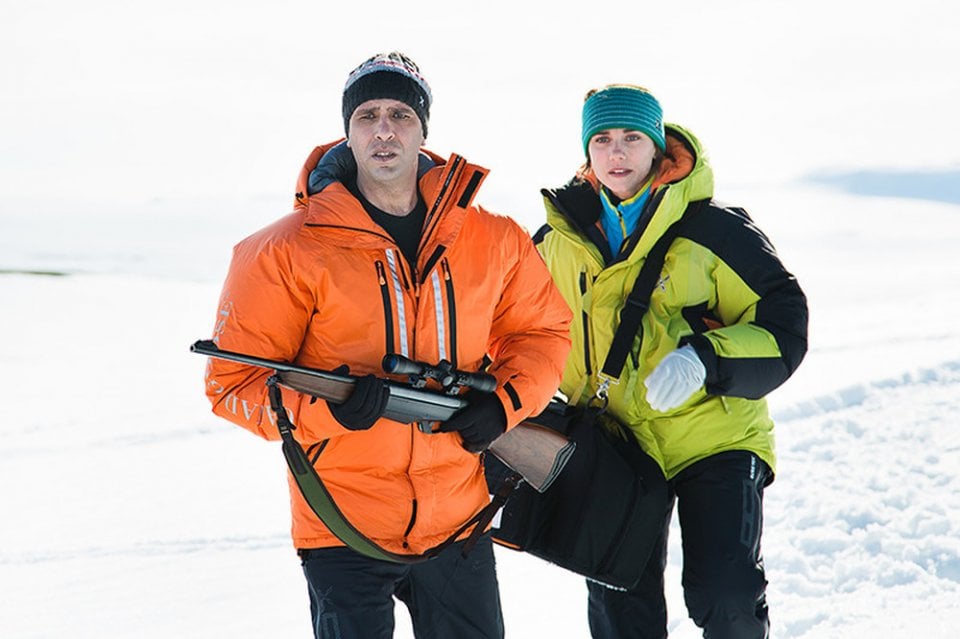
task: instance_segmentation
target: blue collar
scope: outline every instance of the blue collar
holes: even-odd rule
[[[630,198],[614,205],[605,187],[601,187],[600,199],[602,204],[601,224],[613,256],[617,256],[620,252],[625,239],[630,236],[637,227],[644,207],[649,199],[651,182],[647,182],[639,192]]]

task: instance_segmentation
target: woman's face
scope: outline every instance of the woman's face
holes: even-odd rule
[[[637,193],[648,179],[655,156],[656,148],[652,140],[644,133],[634,130],[620,128],[601,131],[593,135],[589,140],[588,149],[591,165],[599,181],[621,200],[628,199]]]

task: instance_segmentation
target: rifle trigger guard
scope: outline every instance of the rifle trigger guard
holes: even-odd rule
[[[427,434],[431,434],[434,432],[433,428],[436,421],[427,421],[421,420],[417,421],[417,425],[420,431]]]

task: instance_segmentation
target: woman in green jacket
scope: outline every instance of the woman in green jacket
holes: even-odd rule
[[[666,607],[663,584],[669,523],[676,503],[682,533],[684,598],[690,615],[709,637],[767,637],[769,628],[760,545],[763,489],[773,480],[775,465],[773,426],[763,397],[791,376],[806,352],[807,302],[794,277],[785,270],[768,239],[741,209],[723,207],[713,201],[713,174],[698,140],[683,127],[663,124],[661,106],[646,89],[628,85],[612,85],[588,92],[582,111],[582,140],[587,162],[567,185],[543,192],[548,222],[536,236],[538,247],[575,317],[571,329],[573,347],[567,360],[561,388],[572,404],[584,405],[601,397],[609,413],[628,427],[646,451],[662,465],[672,496],[659,543],[638,585],[625,592],[588,581],[590,630],[594,638],[666,637]],[[666,253],[657,282],[620,374],[602,370],[626,300],[641,268],[658,239],[683,216],[684,222]]]

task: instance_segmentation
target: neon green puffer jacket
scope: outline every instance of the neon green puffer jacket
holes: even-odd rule
[[[711,201],[670,245],[657,287],[618,383],[610,387],[608,411],[631,429],[646,451],[661,464],[668,479],[700,459],[728,450],[751,450],[775,470],[774,428],[763,397],[793,374],[806,352],[807,303],[795,278],[786,271],[767,238],[741,209],[724,208]],[[598,378],[618,323],[620,312],[647,255],[660,235],[683,214],[689,203],[713,198],[713,174],[698,140],[681,126],[667,125],[667,156],[639,225],[618,256],[611,255],[597,223],[601,211],[596,178],[588,171],[557,190],[543,190],[548,221],[534,239],[575,318],[571,326],[572,349],[567,359],[561,389],[575,405],[587,404],[600,384]],[[666,354],[686,343],[693,346],[707,369],[706,385],[681,406],[664,414],[652,409],[646,401],[643,381]]]

